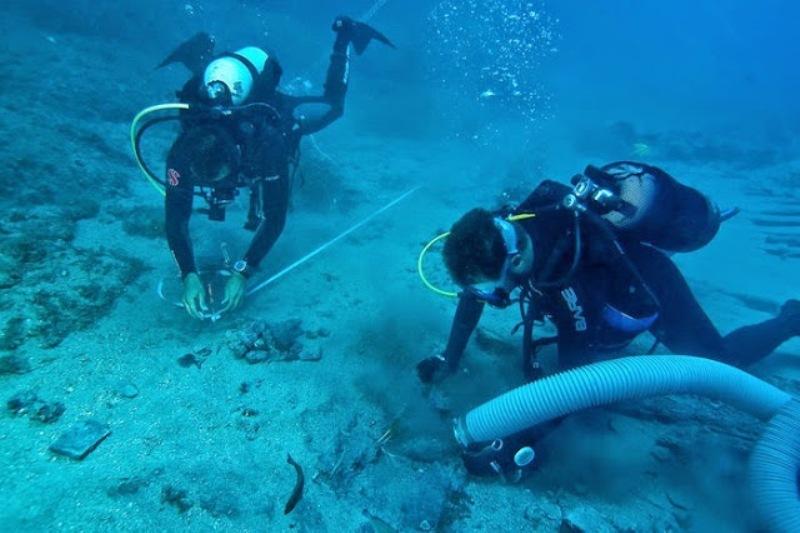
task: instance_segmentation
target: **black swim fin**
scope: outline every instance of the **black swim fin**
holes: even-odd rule
[[[161,68],[173,63],[180,63],[187,67],[194,75],[200,75],[214,55],[215,39],[205,32],[199,32],[188,40],[182,43],[159,64],[156,68]]]
[[[392,48],[396,48],[394,44],[383,34],[365,23],[359,22],[345,16],[339,16],[334,22],[332,29],[337,32],[343,32],[348,38],[357,54],[360,55],[365,51],[369,44],[373,39],[377,40]]]
[[[361,55],[366,49],[370,42],[374,39],[392,48],[396,48],[396,46],[383,34],[367,24],[359,22],[354,22],[351,39],[354,49],[358,55]]]

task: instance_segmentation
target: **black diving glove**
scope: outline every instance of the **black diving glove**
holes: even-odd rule
[[[429,357],[419,362],[416,367],[419,380],[425,384],[429,384],[438,383],[444,380],[450,373],[448,365],[445,359],[440,355]]]
[[[394,44],[384,35],[370,26],[364,23],[356,21],[349,17],[345,16],[339,16],[334,21],[331,29],[339,35],[337,42],[341,39],[348,44],[352,44],[354,49],[358,55],[362,54],[373,39],[377,40],[392,48],[396,48]]]

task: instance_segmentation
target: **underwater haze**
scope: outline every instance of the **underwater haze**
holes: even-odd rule
[[[740,210],[702,250],[671,255],[701,306],[723,334],[780,315],[784,301],[800,298],[800,48],[797,37],[800,3],[789,0],[180,0],[5,0],[0,21],[0,61],[5,78],[0,95],[0,350],[0,531],[347,531],[383,533],[393,531],[766,531],[749,470],[769,417],[694,394],[639,397],[574,413],[536,442],[534,464],[520,480],[473,476],[465,469],[452,421],[487,401],[526,383],[521,373],[517,307],[486,310],[456,373],[441,384],[421,384],[416,369],[419,361],[444,351],[457,301],[428,289],[418,274],[419,251],[473,207],[493,209],[523,201],[542,179],[568,183],[588,166],[628,160],[647,161],[708,196],[723,210]],[[144,177],[134,152],[137,113],[153,105],[174,103],[192,73],[179,61],[157,68],[180,44],[202,31],[214,37],[216,53],[252,46],[268,50],[284,70],[277,90],[297,97],[323,94],[335,37],[331,23],[341,14],[370,25],[395,46],[374,35],[363,55],[351,51],[342,117],[301,139],[281,236],[245,283],[249,292],[238,309],[222,312],[222,299],[255,234],[243,228],[255,209],[246,190],[233,197],[223,221],[214,221],[202,199],[195,199],[190,244],[211,310],[199,321],[183,310],[184,284],[167,240],[164,189],[179,184],[170,163],[180,128],[175,120],[153,121],[139,139],[140,154],[162,185]],[[800,341],[796,336],[747,370],[766,398],[800,396]],[[456,291],[436,245],[422,265],[435,288]],[[647,354],[654,338],[645,332],[617,355]],[[555,345],[541,348],[544,360],[555,359]],[[652,357],[671,354],[661,345]]]

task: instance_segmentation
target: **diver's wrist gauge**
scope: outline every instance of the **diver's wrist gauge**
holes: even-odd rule
[[[242,275],[246,278],[248,278],[251,272],[251,270],[246,260],[240,259],[234,263],[233,268],[234,271]]]

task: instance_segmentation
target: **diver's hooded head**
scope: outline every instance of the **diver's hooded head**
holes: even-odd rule
[[[272,94],[279,84],[282,73],[282,69],[275,55],[257,47],[246,47],[231,53],[225,53],[210,62],[204,70],[202,82],[205,95],[210,102],[222,105],[242,105],[251,95],[256,94],[263,96]]]
[[[526,231],[520,226],[483,209],[473,209],[455,223],[445,243],[443,254],[446,267],[456,283],[463,287],[489,285],[489,289],[482,286],[481,290],[490,293],[496,288],[508,293],[528,276],[532,270],[533,262],[533,244]]]

